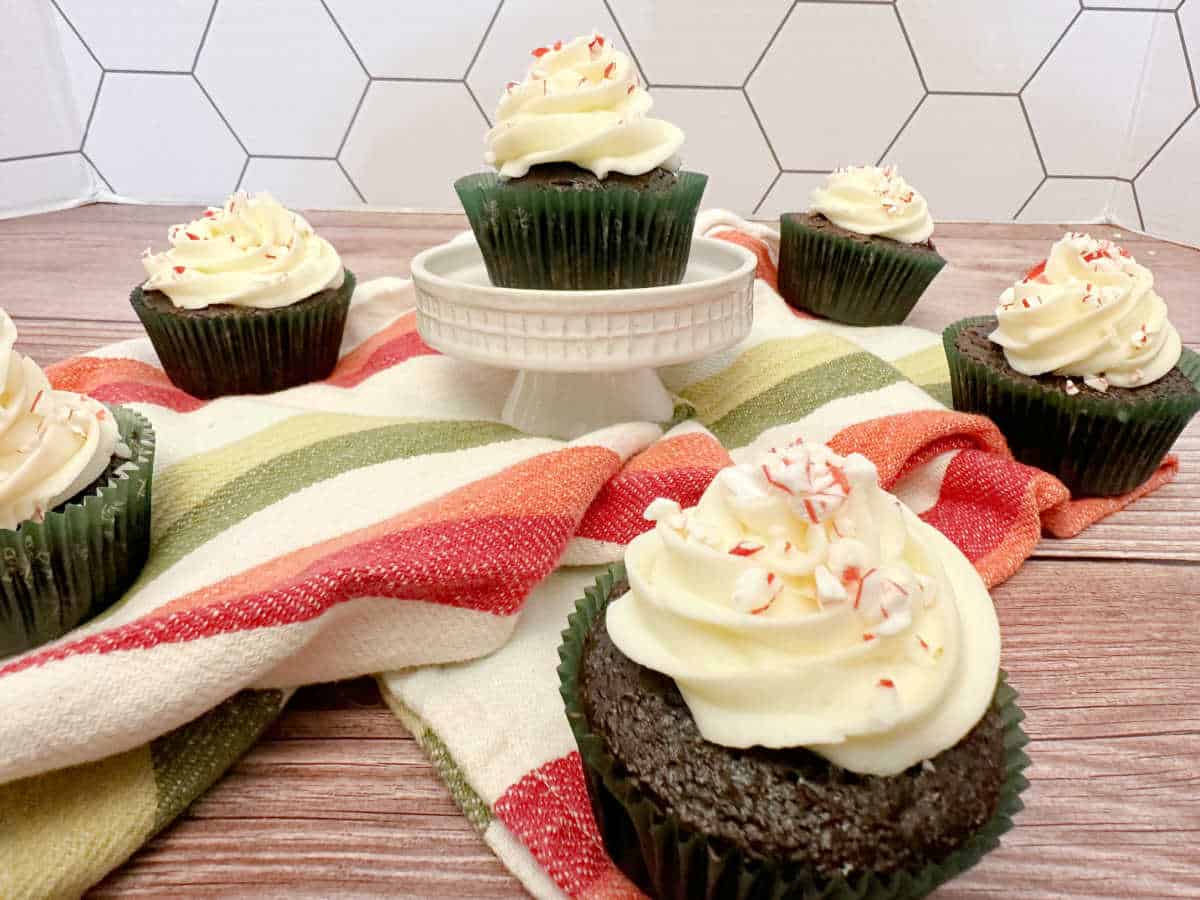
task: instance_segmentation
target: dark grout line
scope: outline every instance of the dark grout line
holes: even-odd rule
[[[1170,14],[1176,12],[1179,7],[1166,9],[1153,7],[1105,7],[1085,6],[1081,8],[1091,12],[1114,13],[1130,13],[1128,12],[1143,13]]]
[[[713,85],[662,83],[647,83],[646,87],[655,89],[680,90],[730,91],[743,91],[742,87],[738,85]]]
[[[1019,93],[1015,91],[1008,92],[994,91],[976,91],[954,90],[930,90],[926,93],[936,96],[970,96],[993,97],[1018,97]]]
[[[474,103],[488,127],[492,128],[492,123],[484,108],[478,99],[469,82],[464,79],[462,83],[468,94]]]
[[[928,93],[929,89],[922,69],[920,63],[898,7],[893,5],[893,11],[915,67],[923,90]]]
[[[770,50],[781,32],[790,18],[798,3],[794,1],[789,7],[774,30],[766,44],[743,81],[742,86],[745,89]]]
[[[84,126],[80,144],[80,151],[85,147],[95,115],[98,105],[101,92],[107,75],[107,71],[101,70],[101,72],[88,116]]]
[[[1189,50],[1183,28],[1181,18],[1178,11],[1182,4],[1175,11],[1173,15],[1179,36],[1180,42],[1193,96],[1194,103],[1200,104],[1200,94],[1198,94],[1195,75],[1189,54]]]
[[[110,193],[117,194],[112,186],[87,153],[81,149],[80,154],[88,164]]]
[[[1131,181],[1130,185],[1139,222],[1139,230],[1145,232],[1146,230],[1144,217],[1141,206],[1136,184]]]
[[[781,170],[785,174],[812,174],[827,175],[832,171],[828,169],[802,169],[789,168]]]
[[[463,79],[458,77],[436,77],[414,76],[372,76],[370,81],[387,82],[410,83],[461,83]]]
[[[190,72],[194,74],[201,52],[205,45],[216,11],[218,0],[213,0],[206,23],[194,55]]]
[[[463,75],[464,84],[469,76],[481,53],[484,45],[492,30],[504,5],[504,0],[499,0],[483,34],[477,45],[470,61]]]
[[[775,176],[766,189],[760,199],[754,207],[751,216],[757,215],[763,204],[782,177],[784,170],[778,170]]]
[[[1197,112],[1197,107],[1194,106],[1187,116],[1183,119],[1139,169],[1134,173],[1133,180],[1138,179],[1172,141],[1179,132],[1184,128]]]
[[[229,123],[225,116],[217,106],[200,80],[194,75],[188,75],[199,88],[220,119],[225,125],[241,149],[248,155],[250,152],[244,143]]]
[[[878,158],[876,165],[882,165],[884,160],[891,151],[905,130],[919,111],[930,94],[927,92],[923,94]]]
[[[356,122],[372,83],[372,79],[368,78],[346,127],[345,131],[336,151],[334,155],[335,159],[339,158],[347,143],[352,130]]]
[[[1014,214],[1011,220],[1016,221],[1025,209],[1038,193],[1042,187],[1048,180],[1048,176],[1043,174],[1042,178],[1029,195]]]
[[[773,145],[762,121],[748,93],[744,87],[739,89],[756,123],[760,133],[778,169],[782,171],[783,168],[781,160]]]
[[[247,154],[232,192],[230,193],[235,193],[241,189],[243,180],[249,165],[251,158],[249,154]]]
[[[1022,97],[1018,95],[1017,97],[1020,108],[1030,136],[1044,177],[1048,175],[1048,170],[1026,106]]]
[[[0,158],[0,164],[6,163],[57,157],[69,155],[80,152],[80,148],[72,148],[67,150],[53,151],[21,155],[10,157]]]
[[[369,80],[372,76],[360,55],[343,28],[327,4],[326,0],[319,0],[329,18],[332,22],[348,48]]]
[[[103,65],[83,37],[80,31],[76,28],[71,20],[63,11],[57,0],[50,0],[51,4],[66,23],[71,30],[92,59],[101,70],[102,74],[104,70]]]
[[[346,168],[339,158],[336,163],[344,176],[362,203],[366,204],[367,201],[364,195],[346,169]]]
[[[650,80],[637,55],[610,3],[609,0],[603,0],[606,9],[616,28],[625,47],[628,52],[641,76],[643,84],[649,85]]]
[[[1079,9],[1068,23],[1061,34],[1057,38],[1034,70],[1025,81],[1022,85],[1018,93],[1023,93],[1040,71],[1083,13],[1085,8],[1081,5]]]
[[[294,154],[275,154],[253,153],[248,155],[250,159],[296,160],[305,161],[336,161],[336,156],[329,156]]]
[[[193,76],[193,70],[150,70],[118,68],[105,69],[105,74],[136,75],[163,76]]]

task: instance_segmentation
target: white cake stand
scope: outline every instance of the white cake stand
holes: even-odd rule
[[[429,345],[452,357],[519,371],[502,413],[505,422],[527,433],[570,439],[602,427],[626,421],[667,421],[675,403],[654,370],[658,367],[695,360],[736,343],[751,329],[755,256],[747,250],[724,240],[695,238],[684,280],[678,285],[626,290],[568,291],[498,288],[490,284],[479,248],[472,239],[460,239],[418,253],[411,265],[416,294],[418,331]]]

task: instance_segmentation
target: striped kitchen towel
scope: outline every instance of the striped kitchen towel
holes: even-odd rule
[[[687,421],[667,434],[650,422],[616,426],[568,443],[518,433],[498,420],[513,375],[437,355],[416,334],[409,282],[383,278],[356,292],[340,363],[329,380],[272,395],[200,401],[175,389],[162,373],[147,340],[128,341],[48,369],[54,385],[135,407],[153,421],[158,437],[151,555],[139,580],[114,610],[58,641],[0,664],[0,897],[70,896],[98,880],[180,812],[258,738],[297,685],[403,668],[380,679],[390,704],[434,755],[468,815],[507,864],[539,895],[597,896],[621,882],[598,845],[557,692],[555,648],[568,611],[586,583],[642,528],[645,502],[662,494],[692,504],[719,467],[759,446],[796,433],[873,456],[886,483],[959,544],[992,584],[1010,575],[1031,552],[1043,528],[1071,534],[1129,500],[1076,506],[1055,479],[1012,462],[999,435],[987,420],[946,411],[946,370],[938,336],[911,328],[851,329],[797,316],[773,293],[774,259],[769,235],[710,215],[704,222],[760,254],[754,330],[740,346],[701,362],[665,371]],[[1171,477],[1167,463],[1145,490]]]

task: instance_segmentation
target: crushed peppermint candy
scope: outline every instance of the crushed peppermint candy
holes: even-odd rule
[[[749,568],[739,576],[734,585],[731,598],[734,608],[741,612],[756,615],[763,613],[768,609],[784,587],[782,579],[774,573],[762,568]]]
[[[814,570],[814,577],[817,597],[819,605],[823,608],[827,606],[843,603],[848,599],[848,592],[846,586],[824,565],[818,565]]]
[[[1069,378],[1065,379],[1064,391],[1070,396],[1074,396],[1080,393],[1080,389],[1074,383],[1072,379]]]
[[[1083,377],[1084,384],[1099,392],[1104,393],[1108,390],[1109,384],[1106,378],[1101,374],[1091,375]]]
[[[747,540],[742,540],[729,550],[729,554],[736,556],[748,557],[756,554],[764,549],[765,545],[758,542]]]

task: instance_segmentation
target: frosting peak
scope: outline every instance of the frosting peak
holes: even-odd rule
[[[857,453],[842,458],[823,445],[795,442],[719,472],[695,508],[685,510],[668,500],[656,500],[645,512],[657,527],[631,542],[625,560],[631,590],[608,606],[607,628],[616,646],[632,660],[674,678],[704,738],[728,746],[805,747],[856,773],[895,774],[954,745],[983,716],[994,693],[999,661],[999,632],[991,602],[977,573],[953,545],[878,487],[875,465]]]
[[[14,529],[27,520],[41,521],[46,513],[89,486],[105,470],[117,449],[119,434],[115,421],[102,404],[84,395],[52,389],[38,364],[14,350],[18,330],[6,312],[0,309],[0,528]]]
[[[509,82],[494,114],[496,126],[487,133],[485,160],[506,177],[522,177],[533,165],[556,162],[572,163],[604,179],[610,171],[639,176],[661,166],[671,166],[685,136],[671,123],[647,117],[654,101],[639,84],[635,66],[626,54],[616,50],[602,35],[595,34],[533,50],[534,62],[522,82]]]
[[[1072,231],[1054,244],[1048,257],[1002,293],[997,311],[998,325],[990,339],[1004,348],[1006,360],[1016,371],[1028,375],[1054,374],[1083,376],[1088,383],[1103,391],[1107,386],[1134,387],[1157,381],[1178,363],[1183,343],[1167,316],[1167,305],[1154,290],[1153,274],[1117,244]]]
[[[142,262],[148,277],[142,289],[162,291],[178,308],[195,309],[221,304],[267,309],[287,306],[342,283],[343,269],[338,254],[301,216],[286,209],[267,193],[250,195],[239,191],[228,198],[222,208],[208,208],[201,217],[187,224],[172,226],[169,231],[170,249],[156,255],[147,250]]]
[[[810,206],[812,211],[820,213],[839,227],[865,235],[876,235],[911,244],[926,242],[931,237],[934,227],[925,199],[902,178],[894,166],[881,167],[867,166],[839,168],[829,174],[825,184],[812,190]]]

